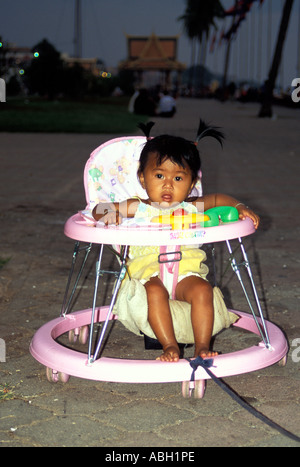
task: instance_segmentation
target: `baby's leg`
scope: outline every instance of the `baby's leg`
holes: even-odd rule
[[[203,357],[210,357],[218,354],[209,350],[212,335],[214,315],[213,302],[213,290],[210,284],[206,281],[196,276],[189,276],[180,281],[177,285],[176,290],[176,299],[179,300],[188,302],[191,306],[191,318],[195,341],[195,357],[199,356]]]
[[[161,280],[157,277],[152,277],[145,285],[147,294],[148,308],[148,321],[158,340],[163,348],[163,354],[158,358],[162,361],[175,362],[179,360],[180,351],[175,337],[169,303],[169,295]]]

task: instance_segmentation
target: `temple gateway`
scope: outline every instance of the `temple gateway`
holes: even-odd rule
[[[127,60],[121,62],[119,65],[119,70],[130,70],[135,72],[136,80],[136,85],[140,87],[149,85],[158,84],[166,88],[171,88],[171,74],[176,73],[175,83],[180,84],[181,80],[181,75],[186,66],[177,60],[177,48],[179,36],[174,36],[158,37],[153,33],[150,37],[146,36],[134,36],[126,35],[127,41],[128,56]]]

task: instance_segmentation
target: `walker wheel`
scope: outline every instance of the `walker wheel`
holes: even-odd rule
[[[193,395],[192,394],[193,389],[191,388],[190,387],[190,381],[183,381],[182,384],[182,396],[185,398],[189,398]]]
[[[73,329],[69,330],[68,334],[68,338],[69,342],[73,344],[74,343],[76,343],[78,338],[79,332],[79,328],[75,328],[77,329]]]
[[[58,372],[47,367],[46,370],[46,375],[49,382],[53,382],[54,383],[58,382]]]
[[[280,367],[284,367],[286,365],[287,361],[287,355],[285,355],[278,363],[278,364]]]
[[[70,343],[76,343],[77,341],[78,340],[80,344],[86,344],[89,334],[89,326],[86,325],[78,328],[72,329],[68,332],[68,339]]]
[[[195,382],[187,381],[182,382],[182,394],[184,398],[191,398],[193,395],[195,399],[200,399],[204,397],[206,382],[205,380],[196,380]]]
[[[206,386],[206,380],[202,379],[204,380],[197,380],[195,381],[194,398],[201,399],[204,397]]]
[[[82,344],[86,344],[87,341],[89,336],[89,326],[87,325],[80,327],[79,338],[79,343]]]
[[[69,379],[70,376],[65,373],[59,372],[50,368],[47,367],[46,370],[46,375],[49,382],[55,383],[59,382],[63,383],[67,383]]]

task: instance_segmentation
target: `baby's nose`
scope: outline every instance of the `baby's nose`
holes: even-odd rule
[[[171,179],[167,179],[167,177],[164,181],[164,186],[167,187],[172,187],[173,185],[173,180]]]

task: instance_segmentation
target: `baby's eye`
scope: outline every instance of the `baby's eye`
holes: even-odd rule
[[[182,179],[182,177],[180,176],[176,176],[175,179],[175,181],[181,181]]]
[[[163,174],[157,173],[156,176],[156,178],[161,179],[163,179]]]

